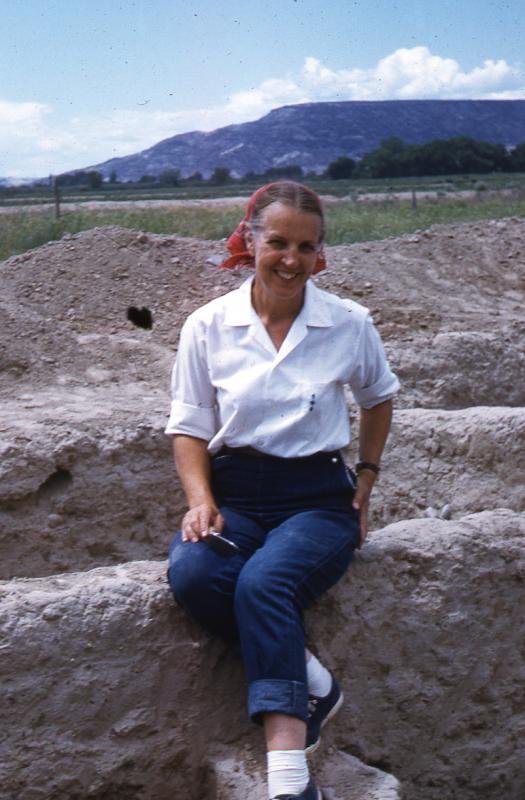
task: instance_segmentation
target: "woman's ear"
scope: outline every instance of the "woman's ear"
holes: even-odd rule
[[[249,254],[254,257],[255,255],[255,241],[253,233],[251,227],[246,226],[244,234],[244,237],[246,245],[246,249]]]

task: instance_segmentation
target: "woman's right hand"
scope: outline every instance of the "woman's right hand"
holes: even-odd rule
[[[182,541],[185,542],[189,541],[196,542],[206,538],[212,530],[222,532],[224,524],[224,520],[218,509],[214,504],[206,503],[202,503],[189,509],[183,518],[181,526],[182,536]]]

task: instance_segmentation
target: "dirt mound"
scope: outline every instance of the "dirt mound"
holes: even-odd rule
[[[201,304],[205,285],[207,295],[219,294],[232,285],[232,275],[221,275],[214,286],[215,271],[204,263],[217,244],[163,236],[154,236],[121,228],[109,227],[66,236],[62,239],[6,261],[1,267],[3,291],[0,308],[4,329],[9,333],[3,344],[0,356],[4,372],[0,390],[5,389],[10,377],[30,384],[32,388],[53,382],[95,384],[106,380],[133,382],[143,380],[155,384],[166,371],[166,359],[172,359],[182,321],[191,310]],[[127,318],[128,307],[150,308],[154,323],[152,331],[136,328]]]
[[[224,244],[150,234],[108,226],[65,237],[61,240],[12,258],[0,265],[3,292],[0,301],[0,321],[4,335],[0,350],[0,394],[12,394],[13,382],[33,391],[43,384],[76,385],[142,381],[157,387],[165,383],[183,320],[194,308],[241,283],[247,272],[220,271],[206,262],[208,257],[222,253]],[[501,335],[511,342],[523,332],[522,292],[525,257],[525,219],[510,219],[482,224],[438,226],[418,234],[371,243],[327,248],[330,268],[316,280],[320,286],[357,299],[370,308],[393,353],[402,342],[405,353],[430,345],[435,335],[455,331],[475,331]],[[130,306],[148,308],[154,317],[152,330],[137,329],[126,317]]]

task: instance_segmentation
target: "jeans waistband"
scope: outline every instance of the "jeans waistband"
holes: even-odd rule
[[[245,447],[233,448],[225,445],[214,455],[219,456],[226,455],[241,456],[259,459],[270,459],[280,461],[293,461],[302,463],[321,458],[339,458],[341,453],[337,450],[333,451],[324,451],[305,456],[287,458],[264,453],[251,447]]]

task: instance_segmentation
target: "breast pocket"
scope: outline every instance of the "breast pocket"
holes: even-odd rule
[[[308,435],[335,449],[342,446],[347,438],[348,416],[348,410],[342,385],[336,381],[328,382],[318,382],[302,381],[301,386],[302,393],[301,398],[302,423]]]
[[[317,427],[321,425],[330,425],[330,419],[336,405],[337,395],[337,384],[331,383],[311,382],[301,381],[301,407],[306,422]]]
[[[296,431],[310,436],[311,431],[315,429],[319,430],[319,426],[323,423],[323,411],[325,415],[330,405],[329,399],[331,392],[328,384],[299,380],[273,387],[271,395],[266,402],[271,417],[280,420],[282,429],[291,432]]]

